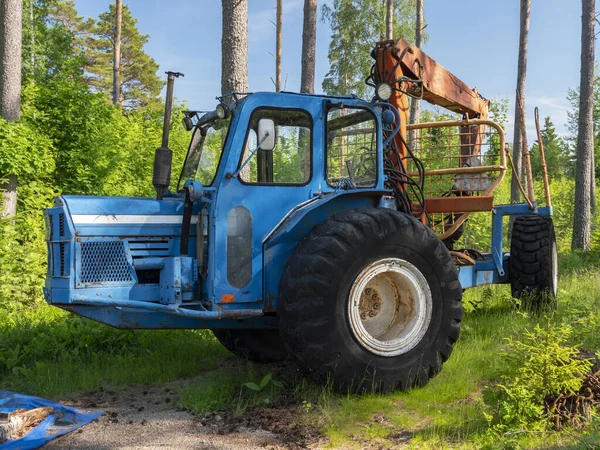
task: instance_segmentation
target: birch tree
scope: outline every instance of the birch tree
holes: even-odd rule
[[[572,242],[572,249],[589,250],[591,233],[590,223],[591,217],[591,197],[590,193],[592,181],[592,168],[594,145],[593,112],[594,58],[595,0],[582,0],[581,66],[578,129],[576,152],[576,180],[574,210],[574,218]]]

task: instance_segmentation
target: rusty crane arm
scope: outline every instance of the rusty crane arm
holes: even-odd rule
[[[505,168],[503,151],[501,151],[501,163],[495,167],[467,167],[469,159],[480,154],[486,128],[489,124],[488,117],[490,102],[473,89],[418,48],[403,40],[378,42],[372,52],[375,63],[369,80],[371,85],[377,89],[378,85],[384,83],[392,86],[392,93],[388,102],[397,108],[400,115],[400,129],[394,140],[401,156],[400,161],[392,157],[393,164],[400,170],[407,153],[408,131],[422,129],[423,125],[409,125],[409,108],[408,97],[421,98],[431,104],[439,106],[461,115],[463,119],[458,125],[460,138],[460,155],[457,159],[457,169],[443,169],[453,173],[481,173],[485,171],[493,170],[502,173],[489,189],[477,196],[445,197],[425,198],[425,207],[428,212],[465,213],[463,222],[470,212],[490,210],[493,206],[493,199],[490,194],[502,178]],[[429,170],[425,167],[425,176],[442,171]]]

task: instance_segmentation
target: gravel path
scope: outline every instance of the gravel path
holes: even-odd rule
[[[198,418],[185,411],[177,410],[175,406],[177,398],[177,382],[160,387],[152,386],[134,386],[120,391],[100,390],[76,399],[64,399],[62,403],[88,409],[103,409],[103,414],[97,420],[72,433],[52,441],[44,449],[79,449],[83,450],[122,449],[182,449],[287,449],[322,448],[325,443],[316,430],[297,422],[295,410],[288,408],[266,409],[258,408],[248,411],[240,417],[222,417],[216,414],[211,414],[203,418]]]

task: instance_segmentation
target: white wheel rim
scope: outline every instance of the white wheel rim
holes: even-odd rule
[[[375,262],[366,267],[356,278],[350,291],[348,312],[351,331],[362,347],[373,353],[383,356],[391,357],[403,354],[414,348],[422,339],[428,329],[432,313],[432,297],[430,288],[424,276],[413,264],[398,258],[387,258]]]

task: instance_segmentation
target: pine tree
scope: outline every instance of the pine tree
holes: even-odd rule
[[[569,166],[569,153],[568,146],[557,134],[550,117],[544,118],[544,125],[541,131],[543,145],[548,174],[550,179],[559,179],[568,174]],[[531,159],[533,175],[537,179],[542,179],[542,174],[541,161],[539,147],[539,143],[536,141],[531,150]]]
[[[301,83],[300,92],[305,93],[314,93],[316,42],[317,8],[317,0],[305,0],[304,7],[304,16],[303,33],[302,46]]]
[[[520,27],[517,82],[517,94],[515,104],[515,116],[512,157],[514,166],[518,177],[511,180],[511,201],[516,202],[520,201],[520,192],[517,179],[522,179],[523,165],[522,131],[521,128],[520,114],[525,114],[525,93],[526,77],[529,27],[530,19],[531,0],[520,0]]]
[[[592,172],[594,145],[593,114],[594,57],[595,21],[595,0],[582,0],[582,26],[581,49],[581,71],[579,115],[577,146],[576,185],[574,207],[574,218],[572,244],[573,249],[590,250],[591,226],[591,200]]]
[[[127,5],[123,5],[122,16],[121,58],[120,69],[121,74],[120,85],[120,95],[121,103],[124,109],[133,109],[157,101],[164,83],[157,74],[159,66],[143,49],[151,36],[141,34],[137,27],[137,20],[132,15]],[[115,11],[115,5],[111,4],[108,12],[101,13],[94,27],[94,37],[90,39],[89,59],[87,69],[92,75],[89,81],[91,85],[105,92],[111,92],[113,79],[114,37]]]
[[[223,95],[234,92],[248,92],[248,0],[222,0],[222,60],[221,91]]]
[[[22,0],[0,0],[0,116],[8,122],[20,119],[21,69],[22,25]],[[16,214],[17,200],[17,176],[12,172],[7,173],[0,173],[0,191],[2,191],[0,217],[12,217]]]

